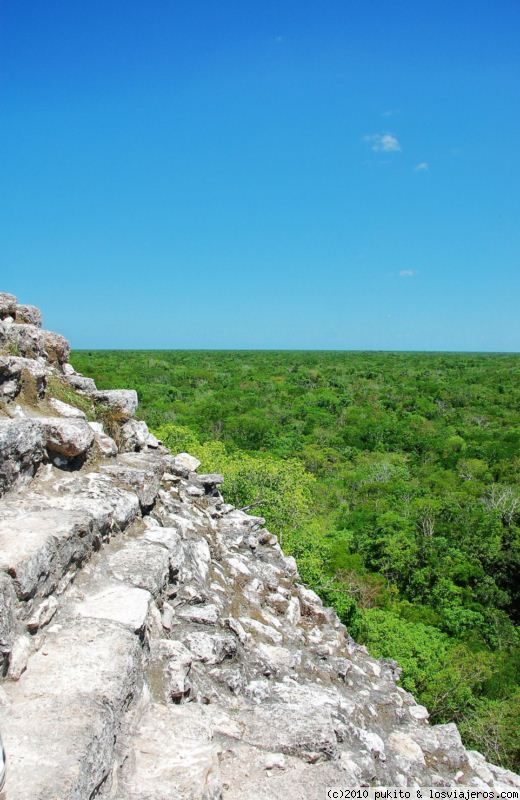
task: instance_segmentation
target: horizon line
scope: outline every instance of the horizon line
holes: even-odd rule
[[[341,353],[364,354],[368,353],[381,354],[417,354],[446,355],[520,355],[520,350],[473,350],[455,349],[451,350],[419,349],[405,349],[359,348],[279,348],[239,347],[233,348],[227,347],[102,347],[72,347],[71,352],[161,352],[224,352],[228,353],[239,352],[260,352],[269,353],[273,352],[296,353]]]

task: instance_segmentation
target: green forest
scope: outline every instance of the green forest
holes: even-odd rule
[[[72,355],[75,368],[96,380],[99,388],[132,387],[138,391],[141,417],[173,452],[186,450],[201,458],[203,470],[224,472],[226,500],[242,507],[253,502],[287,552],[296,556],[302,579],[335,608],[353,636],[376,656],[396,659],[402,667],[401,684],[430,709],[432,722],[456,721],[467,746],[482,752],[492,761],[518,770],[520,763],[520,645],[517,626],[520,615],[520,355],[270,351],[78,351]]]

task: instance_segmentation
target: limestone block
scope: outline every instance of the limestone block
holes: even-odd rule
[[[89,395],[93,395],[97,392],[97,388],[95,383],[93,379],[76,374],[66,374],[66,377],[71,386],[77,390]]]
[[[42,429],[38,422],[25,418],[18,419],[0,419],[0,495],[4,494],[7,490],[19,483],[31,479],[44,456],[44,438]]]
[[[138,399],[136,390],[127,390],[120,389],[116,390],[112,390],[96,391],[92,394],[97,401],[108,406],[116,418],[120,420],[127,420],[134,416],[138,406]]]
[[[86,419],[85,413],[80,409],[54,398],[49,398],[48,402],[50,407],[61,417],[80,419]]]
[[[107,581],[106,583],[91,593],[82,601],[75,604],[73,611],[74,615],[84,618],[106,620],[118,623],[136,634],[144,629],[150,609],[151,596],[149,592],[138,588],[127,586],[121,583]]]
[[[139,588],[148,590],[153,596],[157,596],[168,582],[170,566],[168,551],[162,547],[151,543],[145,539],[127,541],[124,547],[108,556],[106,563],[108,569],[114,578]]]
[[[200,465],[201,462],[196,458],[187,453],[179,453],[173,459],[170,468],[171,471],[184,477],[188,477],[190,472],[195,472]]]
[[[42,426],[45,444],[47,450],[51,456],[58,455],[67,459],[76,457],[85,454],[93,444],[94,438],[94,433],[86,420],[72,418],[46,417],[38,419],[38,423]]]
[[[41,328],[42,322],[42,318],[41,311],[35,306],[23,304],[16,304],[14,312],[16,323],[31,324]]]
[[[50,363],[61,365],[67,362],[69,358],[71,349],[68,341],[62,335],[48,331],[43,331],[43,345],[48,359]]]
[[[0,319],[1,319],[7,316],[12,316],[14,317],[16,309],[17,299],[14,295],[4,292],[0,292]]]

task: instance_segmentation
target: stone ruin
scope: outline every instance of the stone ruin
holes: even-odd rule
[[[486,762],[481,754],[465,750],[455,724],[429,725],[427,709],[399,686],[397,664],[375,659],[354,642],[334,612],[300,581],[295,560],[286,556],[262,519],[226,504],[220,491],[222,475],[198,473],[199,461],[186,453],[171,455],[135,416],[138,395],[132,390],[98,391],[93,380],[77,374],[68,361],[70,346],[62,336],[42,330],[39,310],[0,293],[0,728],[8,758],[4,800],[220,800],[312,800],[325,797],[326,787],[437,786],[507,789],[520,788],[519,776]]]

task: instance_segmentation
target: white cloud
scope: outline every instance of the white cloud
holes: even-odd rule
[[[429,169],[429,163],[424,161],[419,163],[415,166],[415,171],[419,172],[422,171],[428,171]]]
[[[399,109],[389,109],[382,112],[381,116],[386,118],[394,116],[400,113]]]
[[[400,144],[396,136],[390,133],[381,133],[377,134],[365,135],[364,140],[370,144],[372,150],[376,152],[397,152],[401,150]]]
[[[409,278],[414,277],[417,275],[417,271],[412,269],[404,269],[399,271],[399,276],[405,278]]]

